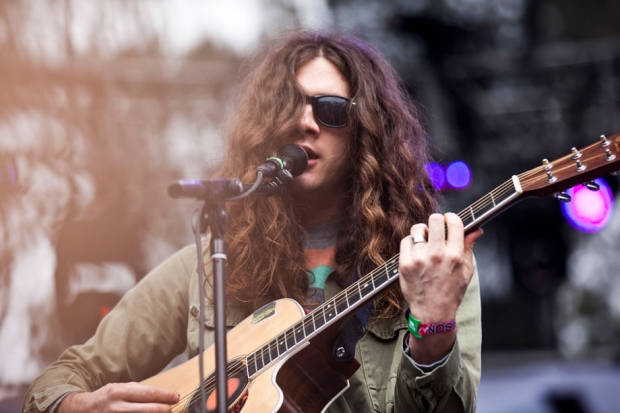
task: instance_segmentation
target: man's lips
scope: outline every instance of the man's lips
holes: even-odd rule
[[[319,156],[313,149],[309,147],[304,145],[300,145],[306,152],[308,156],[308,167],[312,166],[317,163]]]

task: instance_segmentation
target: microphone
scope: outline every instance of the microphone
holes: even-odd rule
[[[293,177],[297,176],[304,172],[308,164],[308,156],[305,150],[300,146],[293,144],[289,144],[280,148],[276,157],[269,158],[256,168],[257,172],[262,172],[264,178],[277,176],[279,171],[283,170],[287,170],[291,173]]]
[[[257,167],[257,172],[263,172],[263,177],[272,177],[273,179],[269,182],[258,185],[253,192],[268,196],[281,193],[282,187],[304,172],[308,163],[308,155],[302,147],[294,144],[289,144],[280,148],[276,157],[269,158]],[[239,179],[213,179],[209,180],[182,180],[168,186],[168,195],[174,198],[190,197],[188,198],[207,199],[215,196],[226,198],[237,198],[254,186],[242,184]]]
[[[260,195],[269,196],[281,194],[284,186],[289,183],[297,176],[304,172],[308,164],[308,156],[305,150],[301,147],[294,144],[289,144],[279,149],[276,157],[269,158],[256,168],[257,174],[261,172],[263,177],[272,177],[272,181],[258,185],[243,185],[244,192],[252,193],[253,192]]]

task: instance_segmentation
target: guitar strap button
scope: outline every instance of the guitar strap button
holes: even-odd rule
[[[346,353],[346,349],[345,351],[344,347],[338,347],[336,351],[336,356],[339,358],[343,358]]]

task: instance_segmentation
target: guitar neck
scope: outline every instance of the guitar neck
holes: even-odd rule
[[[466,234],[481,226],[518,201],[523,193],[519,177],[513,176],[512,178],[496,188],[457,214],[463,222]]]
[[[393,285],[398,279],[399,256],[398,254],[318,307],[304,318],[246,357],[248,376],[252,377],[259,374],[273,362],[287,355],[295,352],[309,340],[339,320],[346,318],[367,304],[380,293]],[[519,179],[514,175],[513,177],[462,211],[458,215],[463,221],[466,233],[484,224],[517,201],[522,192]]]
[[[580,183],[589,183],[594,190],[598,186],[590,181],[605,174],[614,173],[620,168],[620,132],[609,137],[601,135],[599,141],[579,150],[573,147],[570,153],[551,162],[545,159],[542,165],[513,177],[457,214],[464,223],[465,234],[481,226],[522,198],[528,196],[543,196],[563,191]],[[245,360],[249,378],[257,375],[274,362],[297,351],[311,339],[335,323],[346,318],[367,304],[380,293],[394,284],[398,278],[399,254],[398,254],[317,308],[294,325],[247,356]]]

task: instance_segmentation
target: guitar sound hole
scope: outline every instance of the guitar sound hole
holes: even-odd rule
[[[230,360],[227,366],[227,385],[228,389],[227,404],[229,412],[239,412],[247,400],[248,394],[247,388],[248,382],[248,378],[246,374],[246,370],[240,359]],[[216,412],[217,402],[216,385],[216,381],[215,373],[212,374],[205,378],[206,412],[211,413]],[[190,401],[184,411],[188,413],[201,413],[200,405],[201,395],[200,386],[193,391]]]

